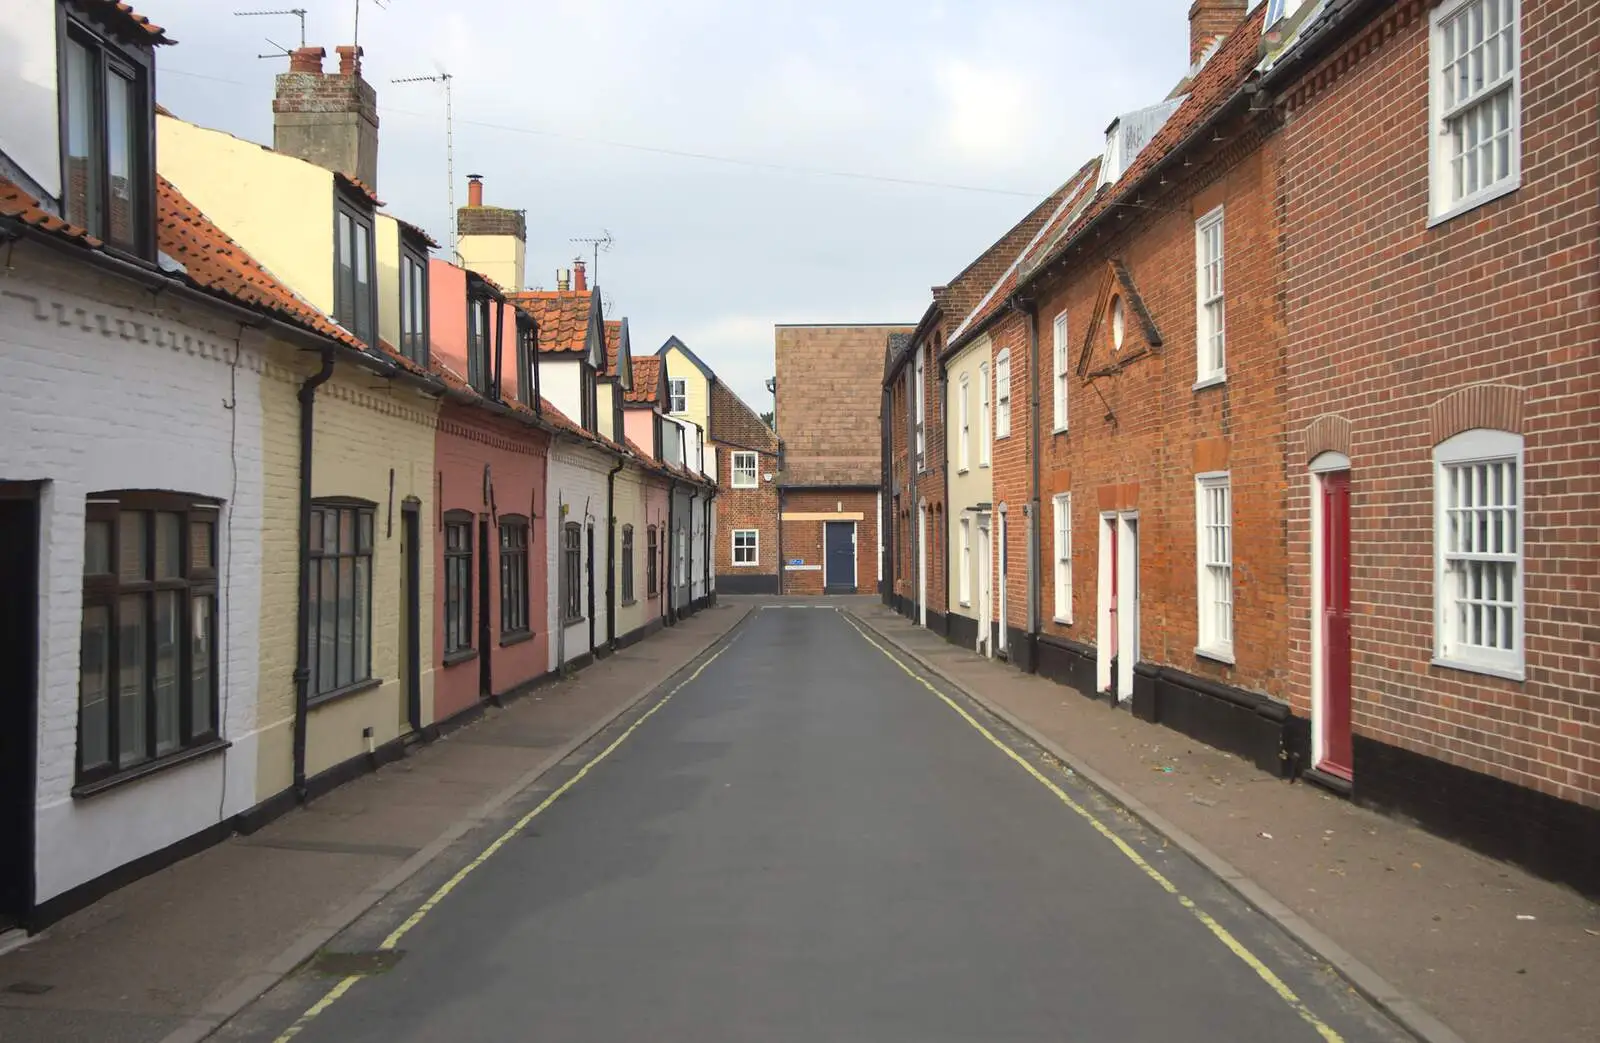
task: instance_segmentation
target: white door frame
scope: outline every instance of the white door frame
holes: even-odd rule
[[[1118,676],[1117,697],[1119,702],[1130,700],[1133,694],[1134,680],[1134,667],[1139,657],[1140,608],[1141,582],[1139,564],[1138,511],[1121,513],[1119,520],[1120,530],[1118,536]]]
[[[1107,692],[1112,686],[1112,663],[1116,643],[1112,633],[1112,610],[1111,606],[1112,578],[1117,564],[1112,559],[1113,534],[1118,516],[1113,512],[1101,512],[1100,516],[1097,576],[1096,669],[1096,692]]]
[[[927,539],[927,505],[925,499],[918,505],[918,607],[919,625],[927,627],[927,580],[928,562]]]
[[[993,573],[991,515],[984,513],[977,516],[980,549],[981,553],[977,554],[979,575],[978,580],[978,633],[976,650],[990,657],[994,656],[991,635]]]
[[[1008,513],[1003,503],[997,512],[998,530],[995,545],[1000,567],[994,571],[999,575],[998,591],[997,632],[995,641],[997,653],[1008,654],[1008,609],[1007,605],[1009,556],[1006,552],[1009,535]]]
[[[1324,626],[1325,600],[1323,573],[1324,525],[1322,503],[1323,474],[1335,472],[1347,472],[1351,469],[1348,457],[1341,453],[1329,451],[1318,455],[1309,465],[1311,596],[1312,609],[1309,620],[1311,657],[1311,676],[1312,766],[1320,765],[1326,757],[1326,715]]]

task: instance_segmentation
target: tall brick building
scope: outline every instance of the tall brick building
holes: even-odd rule
[[[886,338],[893,333],[910,334],[912,326],[892,324],[780,325],[775,328],[776,426],[785,447],[784,466],[778,478],[780,519],[779,548],[783,563],[781,590],[797,594],[848,593],[874,589],[881,573],[879,488],[882,471],[880,394]]]
[[[779,531],[778,486],[782,447],[777,434],[723,382],[713,377],[709,385],[708,437],[717,459],[715,473],[718,487],[716,548],[714,558],[718,589],[725,593],[778,593],[780,573],[778,551]]]

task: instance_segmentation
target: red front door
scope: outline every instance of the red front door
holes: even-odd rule
[[[1351,720],[1350,528],[1349,471],[1323,473],[1320,481],[1323,541],[1321,566],[1323,648],[1322,759],[1317,768],[1348,780],[1352,777]]]

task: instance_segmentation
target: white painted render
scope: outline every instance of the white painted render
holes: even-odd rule
[[[591,449],[560,439],[551,447],[546,502],[548,517],[547,561],[549,577],[547,615],[552,663],[561,664],[590,651],[587,606],[589,602],[589,569],[582,569],[580,579],[585,617],[563,628],[561,613],[561,535],[566,522],[595,525],[595,562],[593,571],[595,615],[595,646],[604,645],[606,630],[604,589],[607,565],[605,555],[607,474],[617,459],[604,451]],[[582,551],[587,555],[587,540]]]
[[[581,359],[577,356],[563,356],[547,353],[539,355],[538,364],[541,396],[557,407],[560,411],[576,423],[581,423],[583,412],[582,404]]]
[[[61,196],[56,17],[57,0],[7,0],[5,18],[0,24],[0,82],[6,85],[6,103],[0,107],[0,153],[50,197]],[[54,210],[54,197],[45,204]],[[0,172],[7,165],[0,159]]]
[[[37,790],[36,795],[36,900],[43,901],[194,834],[254,804],[262,490],[260,367],[262,340],[253,331],[237,342],[238,326],[202,306],[166,296],[151,308],[151,294],[20,243],[0,289],[0,479],[47,482],[41,499]],[[88,493],[128,489],[180,491],[220,500],[218,642],[220,721],[229,749],[89,797],[74,798],[84,527]]]

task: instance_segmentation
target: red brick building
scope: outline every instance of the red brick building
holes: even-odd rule
[[[783,469],[777,477],[780,518],[779,551],[783,565],[780,592],[798,594],[853,593],[874,589],[881,575],[879,486],[882,473],[880,393],[886,337],[893,333],[910,334],[912,326],[891,324],[841,325],[779,325],[775,329],[776,428],[784,444]]]
[[[719,592],[745,595],[778,593],[780,576],[778,486],[782,448],[776,433],[749,406],[713,375],[709,382],[708,439],[716,457],[717,519],[714,560]]]
[[[1588,0],[1404,0],[1379,5],[1336,0],[1261,79],[1262,92],[1283,112],[1280,186],[1286,280],[1288,652],[1282,689],[1297,716],[1310,719],[1313,776],[1437,830],[1592,892],[1600,888],[1600,419],[1600,33],[1600,6]],[[1482,76],[1454,78],[1462,59],[1484,63]]]

